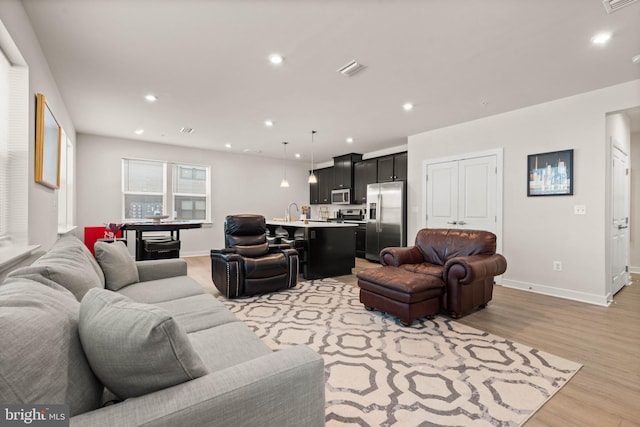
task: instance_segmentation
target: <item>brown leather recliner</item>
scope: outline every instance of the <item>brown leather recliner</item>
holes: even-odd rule
[[[225,249],[211,249],[212,280],[217,288],[224,296],[231,298],[275,291],[296,286],[299,267],[298,253],[288,245],[269,245],[267,241],[265,218],[261,215],[241,214],[243,215],[230,215],[225,218],[224,230],[225,234]]]
[[[505,272],[507,265],[506,259],[500,254],[496,254],[496,235],[487,231],[456,229],[422,229],[417,234],[414,247],[391,247],[383,249],[380,254],[380,264],[395,266],[411,272],[439,277],[445,282],[444,292],[441,298],[441,308],[449,312],[452,317],[456,318],[477,307],[484,307],[492,298],[494,277]]]

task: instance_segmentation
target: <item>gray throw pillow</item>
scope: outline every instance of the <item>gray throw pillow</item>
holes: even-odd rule
[[[79,302],[90,288],[103,288],[105,284],[102,272],[91,254],[81,241],[73,236],[69,236],[56,241],[53,247],[29,266],[19,268],[9,273],[8,277],[18,277],[38,275],[55,282],[72,292]]]
[[[207,374],[207,369],[193,348],[186,334],[167,311],[159,307],[135,302],[125,296],[106,290],[92,289],[85,296],[80,305],[80,338],[90,364],[98,378],[115,394],[122,399],[144,395],[162,389],[176,385]]]
[[[68,404],[71,416],[99,408],[104,388],[93,373],[85,356],[78,333],[79,303],[70,291],[39,275],[33,275],[36,281],[23,277],[7,278],[0,287],[0,403],[43,404]]]
[[[97,260],[105,275],[105,288],[116,291],[128,285],[139,282],[139,277],[138,270],[132,257],[131,257],[125,244],[121,241],[117,241],[112,243],[104,242],[96,242],[94,248]]]

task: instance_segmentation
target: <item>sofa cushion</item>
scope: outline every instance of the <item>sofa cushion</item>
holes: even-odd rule
[[[194,350],[186,334],[167,311],[159,307],[135,302],[124,296],[108,290],[92,289],[85,296],[80,305],[80,337],[90,364],[99,379],[114,393],[122,399],[143,395],[181,383],[207,374],[207,370],[200,358]]]
[[[239,321],[226,307],[225,305],[210,294],[201,294],[159,303],[155,304],[169,312],[187,334],[205,329],[213,328],[222,324]]]
[[[430,229],[426,228],[418,231],[415,243],[422,253],[425,261],[438,265],[444,265],[450,258],[480,254],[493,254],[496,250],[496,237],[492,232],[478,230],[456,229]]]
[[[203,288],[193,279],[187,276],[178,276],[169,278],[137,283],[121,288],[118,293],[126,296],[137,302],[156,304],[162,302],[170,301],[190,296],[199,295],[204,293]]]
[[[38,259],[30,266],[19,268],[10,273],[8,277],[17,277],[38,274],[57,283],[72,292],[79,302],[89,289],[96,288],[103,288],[105,284],[103,273],[93,257],[81,241],[73,236],[69,236],[58,240],[48,252]]]
[[[96,258],[105,275],[105,288],[116,291],[130,284],[139,282],[138,270],[133,259],[129,253],[126,245],[122,241],[118,241],[111,243],[97,241],[94,246]]]
[[[212,373],[229,367],[234,366],[273,352],[264,342],[263,343],[245,323],[237,321],[228,323],[212,328],[202,330],[188,334],[189,339],[205,365]],[[224,345],[215,345],[215,343],[224,343]]]
[[[68,404],[71,417],[99,407],[104,388],[92,372],[82,348],[78,331],[79,304],[72,293],[55,283],[36,274],[37,281],[22,277],[8,278],[0,287],[0,371],[0,402],[34,404]]]
[[[444,266],[432,264],[425,262],[424,263],[410,264],[403,264],[399,267],[405,270],[414,273],[424,274],[434,276],[443,279]]]

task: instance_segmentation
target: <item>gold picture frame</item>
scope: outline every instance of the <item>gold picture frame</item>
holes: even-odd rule
[[[60,185],[60,164],[61,136],[62,130],[47,104],[43,94],[38,93],[36,96],[36,134],[35,139],[36,143],[35,158],[35,182],[39,183],[52,189],[58,189]]]

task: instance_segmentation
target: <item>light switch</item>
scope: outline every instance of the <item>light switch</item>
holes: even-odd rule
[[[574,208],[574,214],[577,215],[586,215],[586,205],[575,205]]]

